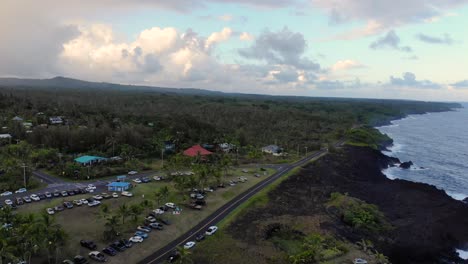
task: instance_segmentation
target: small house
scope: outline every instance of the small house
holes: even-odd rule
[[[54,125],[58,125],[63,124],[63,120],[60,116],[56,116],[54,117],[49,117],[49,120],[50,124]]]
[[[87,166],[103,162],[107,161],[107,158],[96,156],[92,156],[84,155],[86,156],[81,156],[73,160],[76,162],[84,166]]]
[[[10,134],[0,134],[0,142],[6,142],[11,143],[12,137]]]
[[[199,156],[197,155],[204,156],[211,155],[212,153],[201,146],[199,145],[195,145],[190,148],[184,151],[183,153],[185,156],[194,157]]]
[[[128,182],[111,182],[111,183],[107,185],[108,189],[108,191],[113,192],[121,192],[126,191],[130,188],[131,184]]]
[[[266,146],[261,149],[262,151],[262,152],[275,155],[276,156],[281,154],[283,150],[279,146],[275,145],[268,145],[270,146]]]
[[[16,117],[12,118],[13,121],[22,122],[23,122],[23,118],[22,118],[18,116],[14,116]]]

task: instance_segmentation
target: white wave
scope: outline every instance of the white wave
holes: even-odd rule
[[[468,197],[468,195],[454,192],[448,191],[445,190],[446,194],[453,198],[453,199],[461,201]]]
[[[459,249],[456,249],[457,254],[458,252],[459,257],[463,259],[464,260],[468,260],[468,251],[463,250]]]
[[[388,179],[393,180],[397,179],[398,177],[391,172],[395,169],[395,167],[392,167],[382,170],[382,172]]]

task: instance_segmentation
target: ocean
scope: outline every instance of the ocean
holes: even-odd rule
[[[384,174],[391,179],[397,178],[415,182],[420,182],[433,185],[442,190],[455,199],[462,200],[468,196],[468,104],[463,104],[464,108],[449,112],[431,113],[420,115],[411,115],[403,119],[393,121],[391,125],[383,126],[377,128],[383,133],[387,134],[394,140],[394,144],[383,154],[399,158],[402,162],[411,160],[415,165],[410,169],[406,170],[395,167],[384,170]]]

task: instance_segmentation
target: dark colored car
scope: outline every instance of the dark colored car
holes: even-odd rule
[[[60,192],[56,191],[53,193],[54,198],[55,197],[59,197],[61,195]]]
[[[168,208],[165,204],[164,206],[160,206],[162,207],[158,208],[164,211],[168,211],[169,210],[169,206]]]
[[[79,189],[79,193],[84,194],[88,193],[87,192],[86,190],[82,188],[83,189]]]
[[[18,205],[22,205],[24,202],[22,198],[21,197],[17,197],[16,200],[16,204]]]
[[[147,226],[153,229],[162,230],[164,229],[162,224],[155,222],[153,223],[151,223],[147,224]]]
[[[38,196],[41,200],[46,199],[46,195],[41,193],[39,194],[38,195]]]
[[[58,205],[54,207],[54,211],[63,211],[64,209],[65,208],[59,205]]]
[[[80,255],[78,255],[74,257],[73,262],[76,264],[85,264],[89,263],[87,259],[84,257]]]
[[[68,190],[67,192],[69,196],[71,196],[75,195],[75,192],[72,190]]]
[[[205,239],[205,235],[202,233],[201,233],[197,235],[195,239],[196,239],[197,242],[199,242]]]
[[[102,252],[106,254],[111,256],[115,256],[117,253],[117,251],[111,247],[107,247],[103,249]]]
[[[89,257],[94,260],[100,262],[105,262],[107,261],[107,257],[106,259],[105,255],[98,251],[93,251],[89,253]]]
[[[95,200],[95,199],[91,197],[86,199],[88,202],[89,203],[96,201]]]
[[[161,218],[157,218],[158,221],[165,225],[170,225],[171,224],[169,220],[167,219]]]
[[[180,256],[180,254],[178,250],[173,250],[175,251],[172,251],[167,260],[170,263],[172,263],[176,261]]]
[[[116,241],[111,244],[110,243],[110,247],[111,247],[116,250],[120,252],[122,252],[126,250],[126,246],[122,243],[120,241]]]
[[[197,205],[206,205],[206,201],[204,200],[196,200],[193,202]]]
[[[73,204],[74,203],[69,202],[65,202],[63,203],[66,208],[68,209],[72,209],[74,207]]]
[[[16,206],[13,202],[11,205],[8,205],[12,208],[10,209],[16,210],[17,208],[17,204]]]
[[[30,197],[26,196],[23,197],[24,202],[29,203],[32,201]]]
[[[141,181],[144,183],[149,183],[151,181],[148,177],[144,177],[140,179],[142,180]]]
[[[97,247],[97,246],[93,241],[89,240],[81,240],[80,242],[81,246],[82,246],[91,250],[95,250]]]
[[[133,243],[126,239],[123,239],[118,242],[122,243],[126,248],[131,248],[133,245]]]

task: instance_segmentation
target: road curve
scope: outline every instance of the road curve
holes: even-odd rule
[[[263,189],[267,186],[295,168],[305,164],[314,158],[326,153],[326,150],[320,150],[297,162],[290,164],[286,164],[280,167],[276,173],[253,186],[246,191],[240,194],[214,212],[194,227],[170,243],[139,262],[139,264],[155,264],[164,262],[168,258],[170,254],[176,247],[185,243],[188,241],[195,240],[196,235],[200,233],[204,233],[209,226],[215,225],[235,209],[241,204]],[[341,142],[336,145],[341,145]]]

